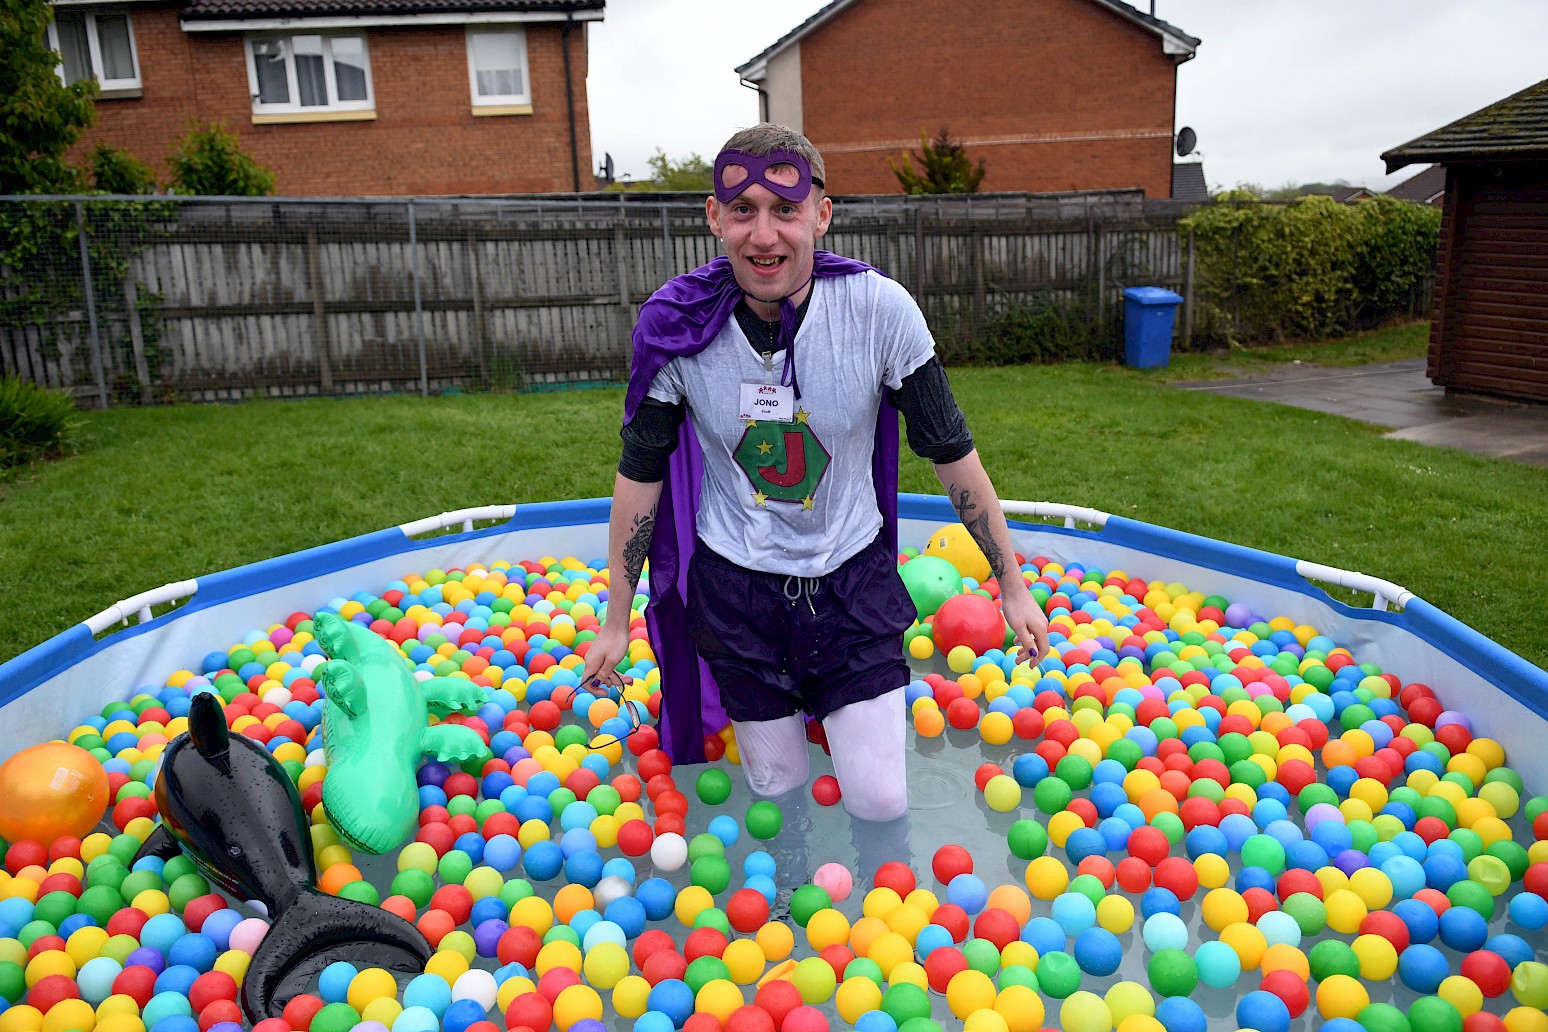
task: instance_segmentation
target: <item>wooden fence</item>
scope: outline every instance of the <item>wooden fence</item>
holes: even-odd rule
[[[624,199],[465,199],[309,200],[295,199],[0,199],[4,253],[16,255],[18,231],[35,235],[24,260],[0,272],[0,371],[64,389],[95,403],[511,388],[621,380],[626,376],[631,331],[639,305],[665,280],[703,264],[718,253],[700,202],[632,196]],[[999,313],[1044,295],[1080,302],[1096,313],[1098,334],[1116,335],[1123,287],[1144,284],[1183,290],[1188,278],[1187,246],[1177,233],[1178,206],[1122,191],[1091,195],[980,197],[958,202],[911,202],[903,198],[840,199],[824,247],[873,264],[901,282],[916,296],[945,354],[981,332]]]

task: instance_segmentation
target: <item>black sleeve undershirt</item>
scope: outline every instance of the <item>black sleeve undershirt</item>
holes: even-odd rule
[[[647,396],[640,403],[632,420],[623,427],[620,435],[624,443],[617,471],[626,478],[639,483],[657,483],[665,478],[669,459],[678,442],[678,433],[686,413],[686,402],[670,403]]]
[[[959,461],[973,451],[974,442],[964,416],[955,401],[944,369],[937,358],[933,356],[903,379],[899,390],[888,389],[888,397],[902,412],[905,418],[908,445],[917,454],[937,465]]]

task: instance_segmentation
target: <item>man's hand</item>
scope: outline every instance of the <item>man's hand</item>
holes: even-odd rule
[[[616,687],[621,691],[624,686],[623,676],[614,668],[626,657],[628,646],[628,625],[626,620],[617,622],[606,619],[586,654],[580,686],[593,695],[607,696],[609,687]]]
[[[1000,581],[1001,607],[1007,624],[1021,646],[1023,659],[1034,666],[1049,653],[1048,628],[1046,616],[1031,595],[1019,570],[1013,567],[1011,572]]]

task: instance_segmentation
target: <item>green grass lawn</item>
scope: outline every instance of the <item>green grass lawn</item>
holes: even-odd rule
[[[1350,367],[1425,357],[1429,341],[1430,325],[1427,320],[1383,328],[1332,341],[1237,348],[1226,351],[1172,354],[1168,368],[1158,370],[1132,371],[1133,375],[1166,382],[1242,378],[1273,372],[1292,362],[1325,367]]]
[[[279,402],[116,410],[87,416],[87,445],[76,457],[35,467],[0,488],[0,659],[7,659],[132,593],[463,506],[597,496],[609,492],[617,455],[621,389],[552,394]],[[955,388],[1001,497],[1082,504],[1228,541],[1365,572],[1400,583],[1539,665],[1548,665],[1548,633],[1531,600],[1548,575],[1548,471],[1382,437],[1378,428],[1309,411],[1168,388],[1156,377],[1114,367],[1070,366],[953,370]],[[940,492],[929,465],[907,454],[901,475],[904,490]]]

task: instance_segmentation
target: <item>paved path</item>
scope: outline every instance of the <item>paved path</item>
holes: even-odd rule
[[[1330,368],[1295,362],[1263,376],[1240,380],[1177,383],[1177,387],[1301,407],[1393,428],[1387,437],[1456,449],[1548,468],[1548,406],[1516,403],[1468,395],[1450,394],[1427,379],[1424,358],[1351,368]]]

